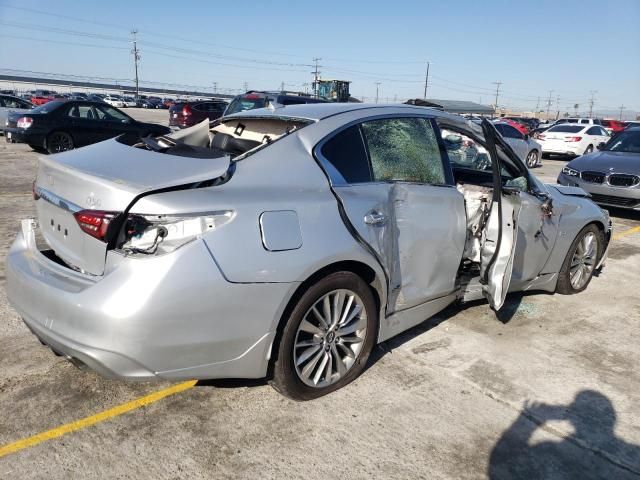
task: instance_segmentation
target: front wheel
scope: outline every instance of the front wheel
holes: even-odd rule
[[[295,400],[311,400],[336,390],[350,383],[364,370],[367,360],[376,340],[378,327],[378,314],[373,294],[369,286],[362,278],[351,272],[336,272],[320,280],[303,294],[293,309],[283,331],[273,372],[272,386],[282,394]]]
[[[586,289],[592,278],[597,264],[603,253],[604,241],[604,236],[600,229],[596,226],[592,224],[582,229],[576,237],[570,247],[559,274],[557,288],[558,293],[565,294],[573,294],[578,293]]]
[[[527,156],[526,161],[527,167],[532,168],[538,166],[539,160],[539,155],[537,150],[532,150]]]
[[[70,134],[60,131],[50,133],[47,138],[46,147],[47,151],[51,154],[58,153],[70,150],[74,148],[74,144],[73,139]]]

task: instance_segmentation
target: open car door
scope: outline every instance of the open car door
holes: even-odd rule
[[[503,186],[502,179],[502,166],[496,149],[497,131],[485,118],[482,123],[483,132],[492,162],[493,186],[493,201],[485,229],[484,241],[481,250],[481,266],[480,271],[483,294],[493,309],[498,311],[503,305],[511,281],[518,229],[518,222],[521,205],[519,190]]]

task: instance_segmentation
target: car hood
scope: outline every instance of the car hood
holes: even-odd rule
[[[574,159],[567,165],[579,171],[590,170],[609,172],[614,172],[634,174],[640,175],[640,154],[605,151],[599,151]]]

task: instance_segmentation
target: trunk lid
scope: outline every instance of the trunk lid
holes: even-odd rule
[[[136,197],[142,194],[169,187],[190,184],[220,177],[229,169],[229,157],[207,158],[196,158],[173,155],[135,148],[113,139],[87,147],[59,154],[40,158],[36,182],[37,191],[41,198],[36,203],[36,209],[43,236],[56,254],[66,262],[84,272],[100,276],[104,271],[107,244],[83,232],[72,214],[83,209],[123,212]]]

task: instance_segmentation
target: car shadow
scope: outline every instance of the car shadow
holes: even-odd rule
[[[583,390],[578,393],[570,405],[526,402],[519,416],[501,436],[490,452],[487,475],[491,480],[538,479],[640,479],[640,446],[625,441],[615,435],[617,416],[611,401],[602,393],[592,390]],[[559,427],[549,422],[563,422],[565,426]]]
[[[624,209],[615,207],[607,206],[601,206],[605,209],[610,212],[609,213],[612,218],[625,219],[627,220],[640,221],[640,211],[634,210]],[[614,229],[614,234],[616,233]]]

